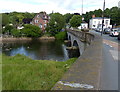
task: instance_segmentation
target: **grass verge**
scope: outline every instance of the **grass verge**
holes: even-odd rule
[[[11,56],[2,55],[2,89],[5,90],[50,90],[55,84],[69,68],[74,62],[77,59],[75,58],[70,59],[65,62],[60,62],[45,60],[33,60],[25,56],[21,55],[17,54],[19,55],[9,57]]]

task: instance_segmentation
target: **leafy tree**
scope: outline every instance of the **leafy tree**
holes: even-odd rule
[[[120,14],[119,16],[120,9],[117,7],[113,7],[110,9],[110,13],[111,23],[112,25],[117,24],[115,25],[120,25],[119,22],[120,24],[120,19],[119,21],[120,17]]]
[[[9,22],[9,18],[7,14],[2,14],[2,26],[4,26],[8,24]]]
[[[21,30],[17,29],[12,29],[11,32],[12,35],[16,37],[20,37],[21,35]]]
[[[11,31],[14,27],[11,25],[6,25],[4,30],[3,31],[3,35],[4,33],[11,34]]]
[[[104,12],[104,16],[109,18],[110,16],[110,9],[106,8]]]
[[[69,23],[70,20],[73,16],[73,14],[68,13],[64,15],[64,16],[66,23]]]
[[[65,20],[63,15],[59,13],[55,13],[51,14],[50,18],[51,16],[50,21],[46,29],[46,30],[52,34],[53,35],[54,35],[61,31],[61,30],[65,25]]]
[[[97,17],[102,17],[102,11],[103,10],[99,9],[94,11],[94,15]]]
[[[74,15],[70,20],[70,24],[72,27],[76,27],[80,26],[80,25],[82,21],[82,17],[79,15]]]
[[[23,26],[25,27],[21,30],[21,34],[23,34],[28,37],[37,37],[41,36],[42,31],[40,29],[38,26],[35,26],[30,24],[27,24]]]

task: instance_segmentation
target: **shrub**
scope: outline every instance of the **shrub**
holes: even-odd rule
[[[21,31],[18,29],[12,29],[11,32],[12,35],[16,37],[20,37],[21,35]]]
[[[57,34],[55,36],[56,39],[61,39],[62,40],[66,39],[66,33],[67,35],[66,31],[62,31],[64,32],[60,32]]]
[[[23,26],[25,27],[22,29],[22,32],[25,36],[30,37],[40,37],[42,33],[42,32],[39,27],[34,25],[28,24]]]
[[[9,33],[7,32],[11,33],[11,31],[14,27],[11,25],[6,25],[4,31],[3,29],[3,33]]]

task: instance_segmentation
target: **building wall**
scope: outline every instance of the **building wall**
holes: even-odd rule
[[[47,19],[43,19],[38,15],[40,14],[37,14],[32,21],[32,24],[37,26],[40,27],[44,32],[46,25],[47,27],[48,20]],[[45,14],[45,16],[46,16],[46,15]]]
[[[102,19],[90,19],[89,26],[89,27],[93,29],[96,28],[103,26],[102,25]],[[110,19],[104,19],[104,26],[105,24],[104,28],[106,28],[110,27]]]
[[[81,23],[82,30],[83,29],[87,29],[88,27],[88,23]]]

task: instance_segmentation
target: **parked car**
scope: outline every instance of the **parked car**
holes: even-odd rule
[[[118,35],[118,40],[120,40],[120,32]]]
[[[111,30],[109,35],[112,36],[118,36],[119,33],[117,28]]]
[[[118,32],[119,32],[118,36],[118,40],[120,40],[120,28],[118,28]]]
[[[110,28],[105,28],[103,32],[105,34],[109,34],[111,30]]]

